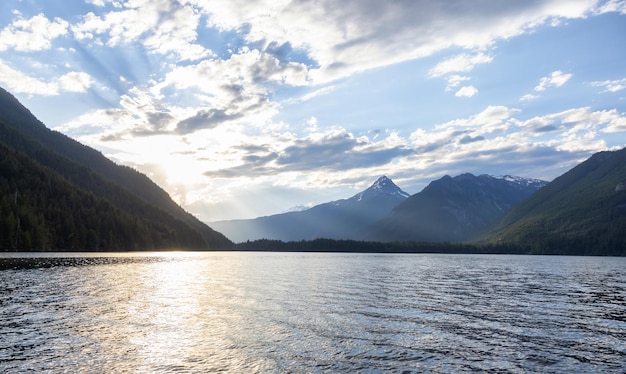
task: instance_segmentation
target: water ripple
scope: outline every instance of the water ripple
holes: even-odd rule
[[[428,255],[288,254],[256,253],[182,253],[174,255],[79,255],[0,259],[0,372],[286,372],[434,372],[624,372],[626,359],[626,259],[565,257]]]

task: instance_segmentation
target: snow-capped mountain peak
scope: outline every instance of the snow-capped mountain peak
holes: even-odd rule
[[[399,196],[405,198],[409,197],[410,195],[401,189],[390,179],[386,176],[380,176],[369,188],[362,192],[356,195],[355,198],[360,201],[367,195],[382,194],[394,195]]]

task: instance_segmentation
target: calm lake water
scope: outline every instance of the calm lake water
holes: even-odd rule
[[[440,373],[476,371],[513,372],[624,372],[626,368],[626,258],[404,254],[377,254],[181,252],[119,255],[50,255],[46,258],[8,259],[6,253],[0,256],[0,372],[297,372],[431,372]]]

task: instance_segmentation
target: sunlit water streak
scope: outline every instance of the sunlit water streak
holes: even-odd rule
[[[626,368],[626,258],[500,256],[277,253],[217,253],[75,255],[59,254],[45,258],[0,259],[0,337],[0,371],[97,372],[447,372],[472,371],[519,372],[623,372]]]

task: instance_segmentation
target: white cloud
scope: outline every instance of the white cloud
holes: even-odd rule
[[[62,90],[72,92],[85,92],[91,86],[92,82],[91,78],[88,74],[81,72],[71,72],[64,75],[59,78],[59,83]]]
[[[552,72],[549,76],[541,78],[539,84],[533,89],[536,91],[544,91],[550,87],[560,87],[564,85],[574,74],[566,74],[559,70],[556,71]]]
[[[443,61],[439,63],[429,71],[429,77],[440,77],[451,73],[464,72],[468,72],[474,69],[476,65],[488,63],[493,60],[493,56],[481,52],[473,55],[467,54],[461,54]]]
[[[119,0],[84,0],[86,1],[86,3],[101,7],[103,7],[107,5],[107,4],[111,4],[114,7],[119,8],[123,7]]]
[[[21,72],[12,68],[1,61],[0,62],[0,82],[6,84],[9,90],[15,93],[22,93],[34,95],[43,95],[48,96],[57,95],[59,89],[58,84],[47,82],[28,76]]]
[[[281,43],[289,42],[295,48],[307,51],[309,56],[320,65],[319,69],[312,69],[311,76],[316,83],[323,83],[361,71],[430,55],[451,47],[481,51],[492,46],[495,41],[519,35],[543,24],[552,23],[555,19],[584,17],[594,10],[595,1],[581,0],[553,0],[541,2],[504,2],[493,0],[483,2],[478,6],[459,0],[436,2],[421,0],[407,2],[403,1],[368,2],[354,0],[342,1],[340,5],[334,0],[311,2],[277,1],[216,0],[208,4],[199,0],[187,0],[209,15],[209,25],[222,30],[240,30],[248,42]],[[437,76],[452,72],[467,71],[477,64],[489,62],[492,58],[489,54],[481,52],[462,54],[455,60],[444,61],[430,72]]]
[[[40,79],[29,76],[18,70],[14,69],[0,60],[0,82],[4,83],[10,91],[32,95],[54,96],[59,94],[61,91],[70,92],[85,92],[91,86],[92,82],[91,78],[88,74],[81,72],[70,72],[58,78],[48,82]]]
[[[451,73],[466,73],[472,71],[477,65],[482,64],[489,63],[493,60],[493,56],[480,52],[472,55],[465,53],[454,56],[439,63],[429,71],[429,77],[433,78],[445,76],[447,82],[446,91],[449,91],[461,85],[461,83],[471,79],[470,77]],[[472,85],[461,87],[455,94],[456,97],[471,97],[478,93],[478,89]]]
[[[106,5],[105,4],[104,0],[84,0],[89,4],[93,4],[93,5],[102,7]]]
[[[69,25],[67,21],[56,17],[52,22],[41,13],[27,20],[23,19],[17,20],[0,31],[0,51],[4,51],[10,49],[23,52],[28,52],[45,50],[50,48],[53,40],[67,33]]]
[[[602,132],[619,132],[626,131],[626,114],[618,113],[615,109],[595,111],[588,107],[571,109],[560,112],[543,115],[524,120],[515,117],[522,114],[521,110],[498,106],[491,106],[476,115],[451,121],[437,126],[431,131],[419,129],[411,134],[412,145],[420,157],[413,159],[419,169],[437,170],[446,165],[460,172],[484,169],[486,164],[510,164],[509,169],[525,168],[524,176],[540,176],[532,168],[543,168],[544,172],[549,169],[544,158],[548,153],[558,158],[561,164],[573,166],[577,161],[570,159],[572,154],[587,156],[594,152],[607,149],[607,144],[597,133]],[[555,173],[554,165],[551,172]]]
[[[72,31],[78,39],[93,39],[97,43],[105,44],[112,47],[126,43],[141,42],[150,52],[165,55],[172,53],[181,61],[199,59],[212,56],[212,52],[197,43],[197,30],[199,26],[200,15],[193,7],[168,0],[135,0],[124,4],[124,8],[107,13],[101,17],[89,12],[84,16],[81,23],[72,26]]]
[[[470,77],[453,74],[447,77],[448,85],[447,83],[446,91],[450,91],[453,88],[457,87],[463,82],[471,79]]]
[[[335,86],[326,86],[304,95],[296,100],[299,102],[304,102],[312,99],[316,97],[322,96],[330,93],[334,91],[335,90]]]
[[[594,14],[600,14],[610,12],[618,12],[622,14],[626,14],[626,1],[622,0],[608,0],[608,1],[598,4],[598,8],[594,10]]]
[[[269,98],[274,86],[279,84],[296,86],[308,84],[305,65],[297,63],[282,63],[274,56],[254,50],[244,48],[239,54],[233,54],[228,60],[204,60],[196,64],[177,67],[167,73],[164,79],[152,88],[152,92],[157,96],[164,90],[170,87],[180,90],[188,90],[201,93],[204,101],[203,105],[218,111],[232,118],[237,117],[260,126],[265,126],[269,120],[276,112],[276,103],[271,102]]]
[[[531,101],[536,99],[540,97],[538,95],[530,94],[525,94],[527,95],[523,95],[520,99],[520,101]]]
[[[509,108],[505,106],[489,106],[481,112],[466,119],[456,119],[436,126],[436,130],[445,129],[452,129],[472,127],[473,128],[480,128],[480,133],[489,133],[502,132],[507,129],[508,129],[513,115],[520,112],[520,110],[515,108]]]
[[[478,93],[478,90],[473,86],[464,86],[459,89],[455,94],[455,96],[460,97],[471,97]]]
[[[518,122],[519,126],[533,133],[556,132],[560,132],[566,137],[580,139],[582,134],[601,132],[612,133],[626,131],[626,114],[617,112],[617,109],[593,111],[590,107],[587,107],[570,109],[560,112],[538,116],[528,120]]]
[[[626,78],[622,78],[624,79],[615,80],[597,81],[591,82],[591,85],[595,87],[599,87],[604,88],[604,92],[617,92],[626,89]]]
[[[606,143],[597,133],[607,133],[626,132],[626,114],[617,112],[615,109],[594,111],[590,107],[575,108],[525,119],[515,118],[523,113],[519,110],[502,106],[490,106],[481,112],[467,118],[458,119],[436,126],[433,131],[418,130],[411,134],[411,139],[415,148],[420,151],[421,157],[427,154],[432,163],[446,163],[461,162],[466,152],[479,150],[484,154],[491,154],[495,161],[499,150],[538,146],[553,150],[594,152],[606,149]],[[482,163],[488,160],[482,158]]]

